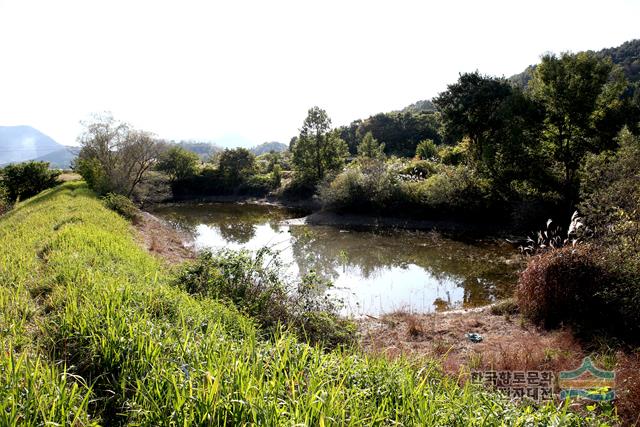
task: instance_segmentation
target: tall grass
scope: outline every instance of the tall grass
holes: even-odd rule
[[[21,203],[0,221],[0,345],[0,424],[5,425],[182,425],[471,425],[579,425],[587,421],[567,412],[567,405],[533,407],[515,404],[500,396],[442,375],[433,362],[421,366],[405,361],[391,362],[346,350],[327,353],[298,341],[285,330],[270,341],[259,340],[252,320],[240,314],[235,308],[206,297],[193,297],[171,285],[168,270],[136,244],[127,221],[108,209],[81,183],[68,183]]]

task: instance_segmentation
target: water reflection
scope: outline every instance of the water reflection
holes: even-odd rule
[[[299,217],[301,213],[270,206],[226,204],[209,204],[197,206],[161,207],[155,212],[179,227],[192,233],[197,248],[226,248],[256,250],[266,245],[279,252],[282,259],[290,266],[289,273],[294,276],[314,271],[333,282],[335,286],[329,291],[345,301],[347,311],[354,314],[378,314],[400,309],[422,312],[482,304],[511,293],[518,265],[516,252],[510,246],[488,242],[465,242],[444,238],[432,233],[397,231],[357,231],[325,226],[293,225],[285,223],[286,219]]]

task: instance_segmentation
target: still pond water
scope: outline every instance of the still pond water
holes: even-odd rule
[[[198,205],[166,206],[157,208],[153,213],[192,235],[196,249],[242,249],[255,250],[267,246],[278,252],[280,258],[287,266],[288,274],[293,277],[313,271],[332,281],[334,287],[329,291],[344,301],[345,313],[355,315],[377,315],[398,310],[424,312],[481,305],[508,296],[512,293],[519,265],[517,252],[510,244],[493,241],[464,241],[443,237],[433,233],[384,230],[356,230],[331,226],[306,225],[300,218],[305,214],[279,207],[251,204],[210,203]]]

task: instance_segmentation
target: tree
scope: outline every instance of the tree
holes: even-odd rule
[[[128,124],[117,121],[109,114],[94,116],[93,122],[83,123],[85,128],[83,134],[78,138],[82,147],[78,157],[77,168],[87,181],[91,188],[101,194],[105,194],[111,192],[131,197],[144,176],[156,162],[161,151],[161,145],[147,132],[131,128]]]
[[[219,169],[226,181],[231,185],[236,185],[249,176],[255,174],[256,168],[255,156],[248,150],[244,148],[237,148],[235,149],[226,149],[220,154],[218,159],[219,165]]]
[[[17,201],[34,196],[44,190],[52,187],[58,184],[57,178],[61,172],[49,170],[49,163],[36,161],[32,161],[23,163],[7,165],[4,169],[0,170],[0,175],[1,183],[7,198],[11,202]]]
[[[466,159],[482,174],[492,179],[494,193],[498,193],[502,198],[510,198],[514,181],[527,182],[527,187],[547,187],[549,171],[542,159],[543,155],[539,137],[542,116],[539,105],[524,95],[521,89],[510,85],[507,81],[473,72],[461,75],[456,83],[448,86],[448,90],[442,93],[433,101],[440,109],[446,129],[447,139],[467,141]]]
[[[303,180],[312,183],[316,183],[323,179],[327,172],[339,169],[343,164],[348,152],[347,144],[339,137],[337,132],[331,130],[331,121],[325,110],[316,106],[310,109],[301,129],[299,137],[293,144],[293,164],[296,171]]]
[[[610,144],[614,139],[612,133],[619,131],[620,127],[603,131],[604,122],[611,122],[610,118],[623,106],[623,92],[628,85],[621,70],[612,64],[611,59],[600,59],[592,53],[583,52],[576,54],[563,53],[560,57],[553,55],[545,55],[536,69],[530,86],[531,96],[543,105],[545,110],[543,141],[550,149],[551,156],[562,168],[562,188],[568,208],[572,209],[577,199],[578,183],[576,171],[587,152],[598,153],[608,148],[613,148]]]
[[[173,146],[162,153],[156,166],[156,169],[167,174],[172,181],[181,180],[192,176],[197,172],[197,168],[199,161],[198,155],[179,146]]]
[[[505,103],[512,95],[513,89],[505,80],[481,75],[477,72],[461,74],[457,83],[449,85],[447,90],[439,95],[434,101],[441,112],[448,137],[456,142],[467,136],[471,143],[471,153],[475,160],[481,160],[487,153],[488,144],[494,139],[495,132],[502,127],[506,116],[504,109]]]
[[[358,156],[362,158],[377,159],[381,159],[385,157],[384,152],[385,145],[378,142],[373,136],[372,132],[367,132],[361,142],[358,146]]]

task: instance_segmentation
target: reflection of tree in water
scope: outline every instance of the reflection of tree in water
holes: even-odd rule
[[[402,268],[414,264],[424,269],[440,282],[451,281],[464,288],[464,305],[474,305],[491,300],[494,296],[503,296],[509,293],[515,280],[515,266],[508,264],[507,260],[515,256],[512,248],[499,248],[494,245],[471,245],[425,233],[397,232],[393,233],[357,232],[343,232],[333,227],[291,227],[291,228],[293,254],[301,272],[315,271],[324,278],[335,280],[344,269],[355,269],[365,278],[375,277],[384,270],[396,267]]]
[[[278,207],[250,204],[214,203],[208,204],[159,207],[155,212],[176,227],[191,234],[195,233],[197,226],[203,224],[215,228],[225,240],[240,244],[245,244],[255,237],[257,225],[268,223],[273,230],[277,232],[280,228],[279,224],[282,220],[294,217],[300,213]]]
[[[247,244],[255,235],[256,229],[256,225],[249,223],[238,222],[240,223],[225,222],[215,226],[219,231],[220,234],[226,241],[241,244]]]

